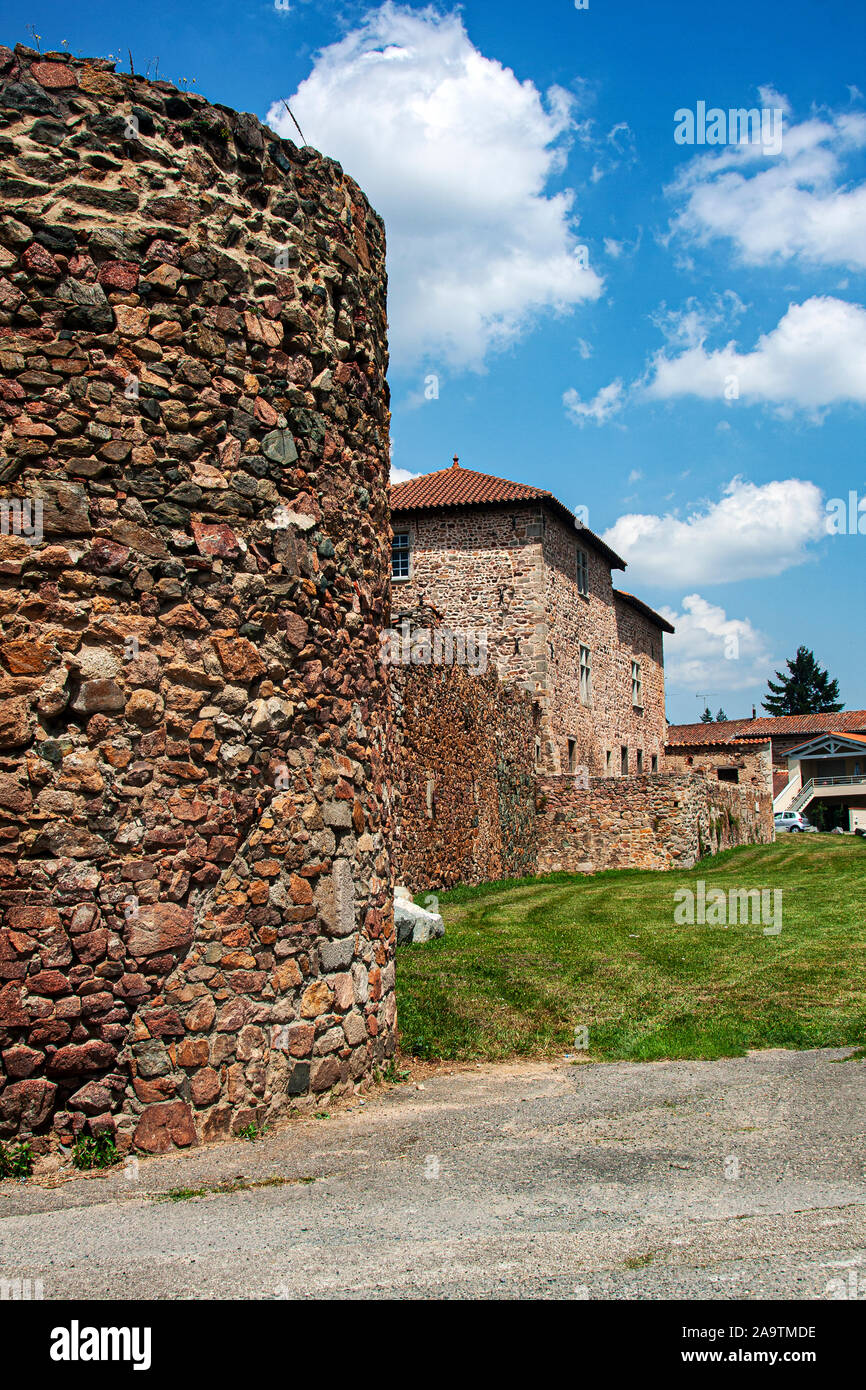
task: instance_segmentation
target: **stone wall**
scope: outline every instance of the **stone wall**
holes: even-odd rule
[[[549,771],[568,772],[568,739],[576,743],[576,762],[594,776],[619,775],[622,747],[628,750],[628,772],[638,772],[640,762],[650,772],[653,757],[661,762],[664,750],[665,721],[662,629],[616,595],[613,585],[610,561],[581,534],[552,512],[545,515],[544,539],[547,663],[545,722],[553,745],[548,763]],[[589,648],[591,668],[588,702],[583,700],[580,685],[580,646]],[[588,593],[580,595],[576,582],[576,548],[585,550],[588,564]],[[642,704],[632,704],[632,660],[641,666]]]
[[[110,64],[0,48],[0,105],[4,214],[0,223],[0,485],[4,501],[0,560],[0,1134],[35,1132],[38,1144],[116,1125],[119,1144],[153,1151],[219,1136],[323,1092],[360,1083],[395,1046],[394,946],[385,765],[391,728],[378,640],[388,602],[388,431],[383,227],[354,182],[333,162],[276,137],[256,120],[158,82],[114,74]]]
[[[739,745],[722,744],[715,746],[692,746],[688,748],[668,745],[665,751],[665,769],[671,771],[698,771],[730,784],[735,773],[737,785],[751,788],[759,792],[772,794],[773,768],[770,740],[763,743],[750,742]]]
[[[534,748],[538,717],[530,696],[518,687],[501,684],[492,665],[481,675],[457,664],[421,664],[417,662],[391,665],[396,738],[394,831],[392,854],[396,878],[414,891],[517,877],[535,872],[537,842],[534,803]],[[412,628],[439,627],[437,615],[412,613]],[[401,612],[398,623],[410,616]]]
[[[587,789],[577,786],[573,777],[541,778],[538,784],[538,849],[537,872],[593,872],[616,868],[666,869],[692,866],[699,858],[739,844],[773,841],[772,798],[768,793],[715,781],[710,777],[690,772],[591,780]]]
[[[520,683],[533,692],[543,684],[545,671],[540,663],[544,653],[543,620],[542,511],[537,505],[517,504],[506,506],[438,509],[427,514],[394,515],[394,530],[408,530],[411,537],[411,578],[393,582],[394,604],[411,612],[432,604],[450,627],[487,631],[490,657],[503,681]]]
[[[569,760],[569,739],[575,742],[575,761],[596,775],[620,771],[621,746],[629,749],[629,771],[636,771],[640,755],[648,772],[656,758],[663,767],[665,727],[662,629],[616,594],[612,584],[610,560],[554,509],[531,502],[395,514],[394,529],[410,532],[411,576],[394,585],[395,601],[408,608],[429,602],[439,609],[448,625],[487,631],[491,656],[503,681],[516,682],[533,694],[540,708],[539,761],[545,772],[566,772]],[[592,673],[589,704],[580,698],[580,645],[590,648]],[[579,545],[587,552],[589,579],[587,596],[577,593],[576,554]],[[631,660],[640,662],[644,703],[638,708],[632,704]]]

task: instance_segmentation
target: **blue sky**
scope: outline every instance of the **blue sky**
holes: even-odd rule
[[[310,143],[341,160],[385,218],[389,241],[393,463],[403,476],[446,466],[456,451],[464,465],[549,488],[571,507],[586,506],[589,523],[630,561],[617,582],[671,616],[679,632],[666,642],[669,718],[697,719],[705,696],[732,717],[747,715],[766,691],[766,677],[804,642],[836,678],[847,708],[866,708],[862,627],[866,534],[866,71],[866,8],[840,0],[743,9],[595,0],[579,11],[572,0],[470,0],[461,6],[335,4],[330,0],[80,7],[7,4],[3,42],[33,42],[26,26],[35,24],[43,48],[126,58],[216,100],[267,119],[287,137],[295,133],[279,99],[287,98]],[[708,109],[757,108],[781,114],[781,146],[676,143],[676,112],[697,110],[699,101]],[[864,511],[846,515],[845,534],[827,534],[827,504],[853,494]]]

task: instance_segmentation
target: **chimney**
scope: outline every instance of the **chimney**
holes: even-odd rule
[[[756,712],[756,708],[754,704],[753,703],[752,710],[752,714],[751,716],[753,720],[757,718]]]

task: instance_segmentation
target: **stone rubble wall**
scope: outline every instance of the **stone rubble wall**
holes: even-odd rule
[[[740,844],[769,843],[774,838],[771,796],[765,791],[718,782],[700,772],[651,774],[622,778],[592,778],[584,789],[572,777],[539,778],[537,799],[539,847],[536,872],[592,872],[617,868],[666,869],[692,866],[700,858]]]
[[[531,696],[517,687],[501,683],[492,664],[484,674],[474,674],[463,665],[399,664],[390,666],[396,737],[394,826],[392,854],[397,880],[416,893],[424,889],[493,881],[535,873],[536,849],[534,749],[538,717]],[[440,618],[434,609],[395,614],[395,629],[410,618],[412,631],[438,629]]]
[[[391,707],[378,645],[388,603],[388,407],[383,223],[336,163],[278,138],[258,121],[162,83],[113,73],[112,64],[18,49],[0,48],[0,499],[5,499],[0,567],[0,1133],[32,1132],[39,1148],[87,1130],[116,1129],[119,1147],[158,1151],[222,1135],[363,1082],[395,1046],[394,945],[387,783]],[[27,503],[41,523],[26,537]]]

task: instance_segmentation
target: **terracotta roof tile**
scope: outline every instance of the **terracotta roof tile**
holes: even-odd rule
[[[549,500],[554,496],[550,492],[533,486],[517,483],[458,466],[453,466],[414,478],[391,488],[391,510],[398,511],[516,501]]]
[[[666,742],[670,746],[681,746],[732,743],[803,734],[866,732],[866,710],[769,717],[741,720],[668,726]]]

